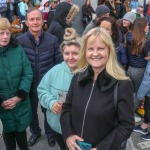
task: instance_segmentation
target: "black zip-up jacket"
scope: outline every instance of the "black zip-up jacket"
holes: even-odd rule
[[[134,126],[134,114],[133,91],[130,80],[117,80],[112,77],[104,70],[99,74],[97,79],[94,83],[93,79],[93,71],[90,67],[83,72],[78,74],[73,77],[69,91],[67,96],[66,101],[63,105],[63,109],[60,120],[61,122],[62,133],[65,141],[70,135],[77,135],[83,138],[85,142],[92,144],[93,149],[95,146],[99,150],[116,150],[121,144],[125,140],[129,138],[133,130]],[[114,103],[114,87],[118,81],[118,95],[117,112],[115,112]],[[119,126],[115,127],[115,113],[118,117],[118,125]]]

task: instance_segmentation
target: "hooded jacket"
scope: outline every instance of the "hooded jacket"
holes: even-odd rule
[[[65,30],[65,28],[70,26],[72,21],[77,14],[79,10],[79,7],[72,7],[77,5],[72,5],[69,3],[65,2],[61,2],[56,8],[55,14],[50,26],[48,32],[54,35],[58,38],[60,44],[62,43]]]
[[[48,0],[42,0],[41,5],[39,9],[41,12],[42,10],[44,21],[45,22],[47,22],[48,17],[48,13],[50,8],[49,6],[47,7],[43,6],[48,2],[50,1]]]
[[[116,150],[121,144],[124,140],[128,139],[132,132],[134,127],[134,102],[132,85],[130,80],[117,80],[111,76],[104,70],[99,74],[96,81],[93,81],[93,77],[94,73],[90,65],[86,70],[82,72],[75,75],[72,80],[65,103],[63,104],[63,108],[61,118],[60,117],[62,131],[65,142],[67,138],[72,135],[77,135],[83,138],[85,142],[92,144],[92,148],[97,148],[97,150]],[[115,112],[114,103],[114,87],[118,81],[118,95],[117,112]],[[115,126],[115,120],[116,114],[118,119],[118,127]]]

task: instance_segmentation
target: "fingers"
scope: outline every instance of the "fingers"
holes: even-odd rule
[[[68,137],[66,141],[67,147],[68,145],[69,150],[81,150],[81,148],[77,145],[76,140],[84,141],[83,140],[83,139],[76,135],[71,135],[73,136]]]
[[[54,103],[52,107],[52,112],[57,114],[61,113],[62,109],[62,104],[58,101]]]
[[[5,101],[4,101],[1,106],[5,108],[6,109],[12,109],[16,106],[16,102],[14,101],[12,100],[14,99],[10,99]]]

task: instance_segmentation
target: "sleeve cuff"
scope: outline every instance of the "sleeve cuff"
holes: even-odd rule
[[[4,100],[3,97],[0,96],[0,106]]]
[[[26,99],[28,94],[25,90],[20,89],[16,92],[16,96],[22,99],[23,100],[25,100]]]

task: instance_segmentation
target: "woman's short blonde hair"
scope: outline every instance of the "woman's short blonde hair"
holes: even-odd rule
[[[9,19],[4,18],[0,18],[0,30],[7,30],[7,29],[11,31],[11,26],[9,21],[7,20]]]
[[[120,66],[118,63],[116,54],[112,40],[111,36],[109,34],[105,29],[98,27],[97,28],[91,29],[88,33],[83,36],[82,41],[82,45],[80,53],[80,57],[78,65],[78,69],[74,72],[80,72],[86,69],[89,64],[88,63],[86,59],[87,40],[90,38],[90,41],[88,41],[92,44],[97,39],[99,39],[105,43],[105,44],[109,49],[109,56],[108,60],[106,64],[106,70],[108,74],[109,74],[116,79],[121,80],[128,79],[128,78],[125,74],[125,72]]]

